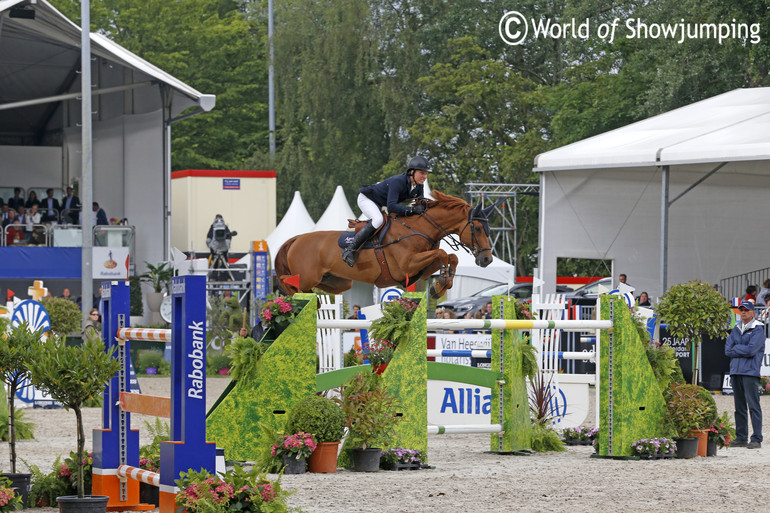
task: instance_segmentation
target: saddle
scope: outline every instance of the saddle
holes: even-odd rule
[[[375,286],[382,287],[398,284],[404,287],[404,284],[396,281],[392,278],[382,246],[382,242],[391,225],[391,220],[389,216],[383,215],[384,219],[384,223],[359,249],[359,251],[365,249],[374,249],[376,258],[380,266],[381,270],[380,275],[375,282]],[[369,221],[359,221],[355,219],[348,219],[348,231],[342,232],[338,240],[338,244],[340,248],[345,248],[351,243],[356,233],[358,233],[362,227],[366,225]]]

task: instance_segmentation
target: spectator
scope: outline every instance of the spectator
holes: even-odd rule
[[[66,189],[66,195],[62,200],[61,209],[62,207],[62,217],[61,221],[64,223],[77,224],[80,210],[81,210],[81,204],[79,198],[73,194],[73,188],[69,186]]]
[[[85,322],[81,333],[84,337],[101,336],[101,330],[99,312],[98,308],[92,308],[89,313],[88,319]]]
[[[630,286],[627,282],[627,275],[623,273],[619,275],[619,283],[624,284]]]
[[[17,219],[19,220],[20,224],[26,224],[26,209],[23,204],[21,206],[20,204],[16,210],[17,212]]]
[[[468,320],[473,320],[474,318],[473,314],[470,313],[472,312],[467,312],[463,317],[463,319]],[[474,333],[474,329],[467,328],[462,330],[461,329],[461,333],[470,334]]]
[[[642,292],[638,298],[638,306],[646,307],[650,307],[651,303],[647,292]]]
[[[4,204],[0,209],[0,222],[2,222],[4,226],[8,219],[9,215],[9,211],[11,210],[7,204]]]
[[[448,309],[444,309],[442,313],[442,318],[445,319],[450,320],[455,319],[457,318],[456,314],[452,311]],[[454,334],[458,332],[457,331],[451,330],[444,330],[444,333],[450,334]]]
[[[74,302],[76,300],[71,296],[71,292],[70,289],[65,287],[63,290],[61,298],[66,299]]]
[[[258,321],[254,326],[249,334],[246,328],[240,328],[239,335],[243,337],[250,335],[252,339],[259,342],[261,340],[268,329],[268,326],[262,321]]]
[[[42,223],[48,223],[57,222],[60,208],[58,200],[53,197],[55,191],[51,188],[46,189],[46,196],[41,203],[40,207],[42,211]]]
[[[25,203],[25,208],[29,209],[34,205],[38,205],[38,207],[40,203],[34,190],[30,190],[28,194],[27,199]]]
[[[14,218],[9,221],[6,227],[6,245],[9,246],[21,244],[24,240],[24,233],[25,227],[19,222],[18,218]],[[9,213],[13,216],[15,211],[11,210]]]
[[[485,312],[481,310],[478,310],[474,315],[474,319],[484,319]]]
[[[757,296],[756,298],[757,287],[753,285],[749,285],[746,289],[746,294],[743,298],[742,301],[750,301],[755,304],[756,304]]]
[[[730,358],[730,374],[734,397],[736,436],[730,447],[746,447],[750,449],[760,448],[763,440],[762,429],[762,415],[759,397],[759,389],[760,371],[764,354],[765,342],[764,325],[754,318],[755,314],[755,305],[749,301],[743,301],[739,308],[741,323],[735,326],[728,337],[725,346],[725,355]],[[749,442],[748,433],[748,424],[750,414],[753,432]]]
[[[766,300],[767,295],[770,293],[770,278],[764,280],[762,289],[760,291],[757,295],[757,300],[756,305],[766,305],[767,301]]]
[[[358,317],[360,310],[360,305],[356,304],[352,306],[352,314],[347,318],[350,319],[357,319],[360,317]]]
[[[38,211],[38,204],[34,204],[25,215],[25,224],[31,229],[33,225],[37,225],[41,224],[41,215]]]
[[[8,204],[9,208],[14,209],[20,212],[19,207],[25,207],[25,203],[24,199],[21,195],[21,187],[14,187],[14,196],[8,200]]]
[[[93,222],[94,226],[101,225],[108,225],[109,223],[107,216],[105,211],[100,207],[98,202],[93,202],[92,206],[92,210],[94,213],[94,220]]]
[[[9,225],[14,223],[16,219],[16,212],[12,209],[8,210],[7,205],[3,205],[3,209],[2,226],[4,228]]]
[[[486,303],[484,311],[484,318],[487,319],[491,319],[492,317],[492,303],[491,301]]]

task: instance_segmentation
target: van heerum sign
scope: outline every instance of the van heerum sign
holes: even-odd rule
[[[187,327],[192,343],[192,351],[187,355],[188,361],[187,369],[193,369],[187,375],[188,381],[186,389],[186,394],[188,397],[202,400],[205,383],[204,356],[205,339],[203,322],[193,322]]]

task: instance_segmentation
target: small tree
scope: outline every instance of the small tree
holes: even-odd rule
[[[48,313],[51,324],[51,331],[58,336],[65,337],[71,333],[79,333],[81,327],[80,322],[81,313],[77,304],[67,299],[50,296],[46,296],[40,301]]]
[[[698,363],[700,344],[704,336],[708,336],[716,338],[724,336],[731,312],[730,306],[723,296],[709,284],[697,280],[670,287],[661,298],[656,310],[660,317],[661,322],[666,323],[670,332],[675,336],[681,338],[689,338],[692,344],[694,367],[692,379],[692,384],[697,384],[699,368]]]
[[[8,414],[8,437],[10,452],[10,465],[11,473],[16,473],[16,412],[14,407],[16,392],[30,383],[26,379],[29,374],[29,367],[30,359],[38,353],[41,345],[41,332],[31,332],[27,324],[24,322],[4,336],[0,336],[0,377],[7,386]],[[5,324],[4,319],[1,328],[5,332]]]
[[[140,275],[140,280],[151,285],[155,293],[160,293],[165,290],[168,291],[170,282],[174,274],[174,269],[167,262],[162,262],[155,266],[145,261],[148,271]]]
[[[94,397],[102,391],[107,381],[118,371],[120,364],[118,360],[112,358],[110,353],[104,352],[104,345],[98,337],[88,336],[80,346],[68,346],[58,337],[49,338],[30,364],[30,371],[32,383],[76,414],[77,434],[77,462],[78,466],[77,489],[78,497],[84,497],[83,480],[83,460],[85,441],[82,414],[83,404]]]

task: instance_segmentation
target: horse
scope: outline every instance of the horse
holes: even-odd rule
[[[380,240],[382,230],[386,230],[385,225],[360,250],[355,266],[350,268],[341,258],[342,247],[337,243],[344,232],[324,231],[301,234],[290,239],[282,245],[275,258],[275,268],[280,287],[285,293],[308,292],[315,288],[334,294],[350,289],[354,281],[374,284],[380,287],[397,285],[403,288],[427,277],[440,270],[439,279],[431,285],[431,297],[438,298],[453,285],[453,279],[458,260],[456,255],[447,253],[439,247],[440,239],[455,234],[461,240],[453,242],[473,253],[477,266],[487,267],[493,261],[487,217],[495,205],[482,209],[480,205],[473,207],[463,200],[437,191],[431,191],[435,200],[420,199],[426,210],[418,216],[403,217],[390,214],[388,230]],[[299,274],[299,287],[285,281]]]

